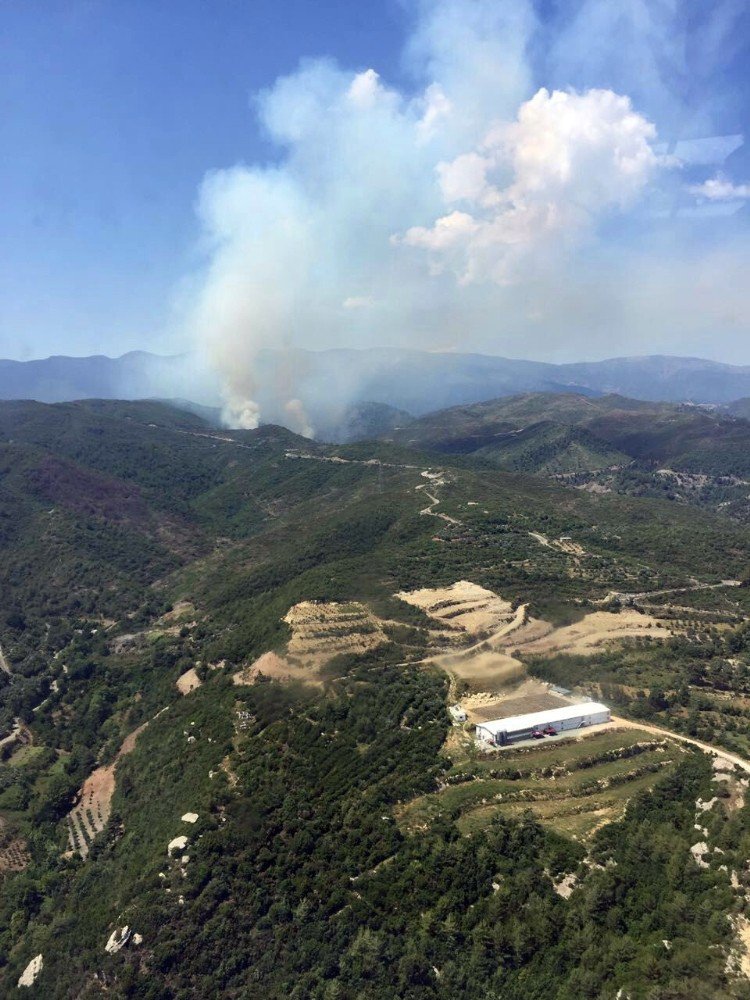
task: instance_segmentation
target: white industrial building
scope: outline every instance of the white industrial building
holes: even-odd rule
[[[535,734],[551,735],[611,721],[610,711],[605,705],[595,702],[566,705],[558,708],[484,722],[476,725],[476,737],[484,743],[501,746],[531,738]]]

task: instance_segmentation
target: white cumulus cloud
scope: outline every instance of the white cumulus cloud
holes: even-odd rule
[[[558,254],[591,232],[602,214],[625,210],[637,200],[659,167],[666,162],[652,148],[657,133],[653,124],[634,111],[628,98],[606,90],[592,90],[581,94],[542,89],[521,105],[516,121],[491,126],[478,148],[437,166],[442,196],[447,205],[462,202],[466,210],[456,210],[438,218],[431,227],[417,226],[406,230],[402,243],[431,251],[433,268],[453,268],[463,283],[487,279],[503,283],[517,279],[519,264],[533,251],[552,249]]]
[[[750,198],[750,184],[736,184],[722,175],[718,175],[699,184],[689,186],[688,190],[697,197],[706,199],[710,201],[729,201],[744,200]]]

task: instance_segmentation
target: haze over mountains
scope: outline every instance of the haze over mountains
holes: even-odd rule
[[[407,414],[419,416],[435,410],[529,392],[575,392],[582,395],[616,394],[642,400],[726,404],[750,395],[750,368],[691,358],[659,356],[557,364],[473,354],[437,353],[413,350],[374,349],[311,351],[263,351],[258,359],[258,398],[266,422],[293,423],[282,402],[292,395],[301,401],[318,437],[340,438],[350,436],[347,425],[363,421],[360,410],[353,415],[349,408],[363,403],[380,405],[366,410],[365,429],[376,435],[402,423]],[[30,398],[45,402],[59,402],[82,398],[178,398],[216,407],[221,403],[217,382],[190,356],[165,357],[137,351],[118,358],[58,356],[36,361],[0,361],[0,399]],[[394,414],[384,406],[401,411]]]

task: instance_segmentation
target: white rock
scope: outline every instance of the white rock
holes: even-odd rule
[[[138,933],[134,933],[132,937],[132,943],[137,946],[143,943],[143,939],[142,935]]]
[[[713,772],[734,772],[734,765],[730,762],[723,758],[718,757],[714,757],[712,763]]]
[[[190,855],[183,855],[181,858],[181,862],[183,865],[188,863],[190,859]]]
[[[709,852],[709,848],[706,842],[698,842],[689,849],[696,863],[701,867],[708,868],[708,864],[704,861],[703,856]]]
[[[718,797],[714,797],[709,800],[705,801],[699,798],[696,802],[696,808],[700,811],[704,812],[709,811],[718,800]]]
[[[183,835],[175,838],[169,842],[167,850],[168,854],[171,854],[173,850],[178,850],[183,851],[188,843],[188,837]]]
[[[132,932],[127,925],[122,928],[114,930],[108,940],[105,946],[105,951],[110,954],[114,954],[120,951],[130,939]]]
[[[43,969],[43,956],[40,954],[31,960],[20,977],[17,984],[19,988],[32,986]]]
[[[197,813],[191,812],[186,812],[181,818],[183,822],[194,824],[198,820],[199,816]]]

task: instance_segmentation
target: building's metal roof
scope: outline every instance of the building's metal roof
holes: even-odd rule
[[[597,702],[585,702],[578,704],[572,704],[553,709],[493,720],[477,724],[477,728],[483,729],[494,735],[501,732],[512,732],[542,726],[556,722],[562,722],[576,717],[609,712],[607,706]]]

